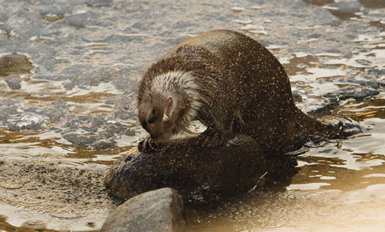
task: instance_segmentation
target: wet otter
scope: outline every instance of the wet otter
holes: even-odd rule
[[[302,112],[295,106],[292,96],[288,76],[279,61],[264,47],[253,39],[235,31],[225,30],[213,30],[194,37],[174,47],[161,59],[150,67],[143,76],[138,91],[138,108],[140,124],[150,133],[152,139],[166,141],[173,135],[185,129],[191,121],[197,119],[207,126],[206,131],[202,133],[210,138],[219,136],[224,141],[235,134],[244,134],[249,135],[256,139],[264,150],[270,150],[285,151],[293,149],[299,140],[310,135],[335,136],[339,133],[339,126],[325,125],[313,119]]]

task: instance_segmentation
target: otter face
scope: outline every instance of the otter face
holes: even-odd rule
[[[177,110],[178,112],[177,102],[174,97],[170,97],[166,98],[160,95],[153,96],[149,96],[143,99],[140,103],[138,109],[140,123],[145,130],[150,133],[151,138],[160,140],[169,138],[173,134],[174,134],[180,120],[179,121]]]

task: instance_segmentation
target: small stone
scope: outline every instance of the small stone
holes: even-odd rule
[[[29,220],[25,222],[24,222],[21,227],[34,230],[46,230],[47,228],[44,222],[43,222],[39,220]]]
[[[103,232],[132,231],[144,231],[161,232],[165,231],[174,232],[183,231],[185,224],[183,216],[183,203],[177,191],[170,188],[164,188],[155,190],[143,193],[128,200],[110,213],[107,219],[104,223],[101,230]]]
[[[87,14],[75,14],[77,15],[72,15],[65,18],[65,23],[70,26],[77,28],[75,29],[80,29],[85,27],[85,23],[87,22],[87,18],[88,18]]]
[[[329,10],[331,14],[342,20],[349,20],[352,18],[357,18],[361,17],[356,13],[360,12],[360,7],[361,7],[359,3],[355,2],[351,1],[353,2],[340,2],[329,5],[331,8],[327,10]]]
[[[93,222],[87,222],[86,226],[87,225],[89,227],[94,228],[95,227],[95,223]]]
[[[20,89],[21,87],[21,80],[20,76],[16,75],[10,75],[6,80],[7,85],[8,83],[9,88],[14,89]]]
[[[32,64],[26,56],[22,54],[12,53],[14,54],[7,54],[1,57],[0,58],[0,76],[7,76],[13,74],[21,74],[28,73],[33,68]]]
[[[8,129],[12,131],[29,130],[33,130],[37,131],[43,129],[44,127],[44,119],[42,116],[35,113],[30,112],[26,112],[28,113],[23,114],[20,119],[15,121],[8,125]]]
[[[113,1],[111,0],[89,0],[85,2],[88,7],[104,7],[109,6],[111,5]]]
[[[334,0],[304,0],[305,2],[315,5],[319,6],[323,6],[329,4],[334,3]]]

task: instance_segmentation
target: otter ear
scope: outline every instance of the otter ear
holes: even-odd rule
[[[173,99],[171,98],[173,97],[169,97],[166,102],[164,110],[163,121],[164,122],[165,122],[169,121],[170,117],[170,115],[171,109],[174,103]]]

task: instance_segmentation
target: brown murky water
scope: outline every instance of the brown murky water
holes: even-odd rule
[[[277,56],[289,74],[297,104],[302,110],[323,120],[345,120],[362,127],[363,132],[349,139],[306,145],[298,158],[299,171],[285,191],[253,193],[234,202],[226,204],[215,211],[188,215],[188,231],[383,231],[385,227],[385,61],[385,6],[382,1],[368,0],[335,0],[223,1],[216,3],[206,0],[184,2],[167,0],[150,2],[142,1],[106,0],[56,1],[52,2],[0,0],[0,231],[66,230],[83,231],[99,230],[113,204],[103,192],[102,182],[104,171],[123,154],[130,152],[145,135],[136,120],[135,91],[140,74],[153,62],[174,45],[192,36],[213,28],[226,28],[240,31],[261,42]]]

